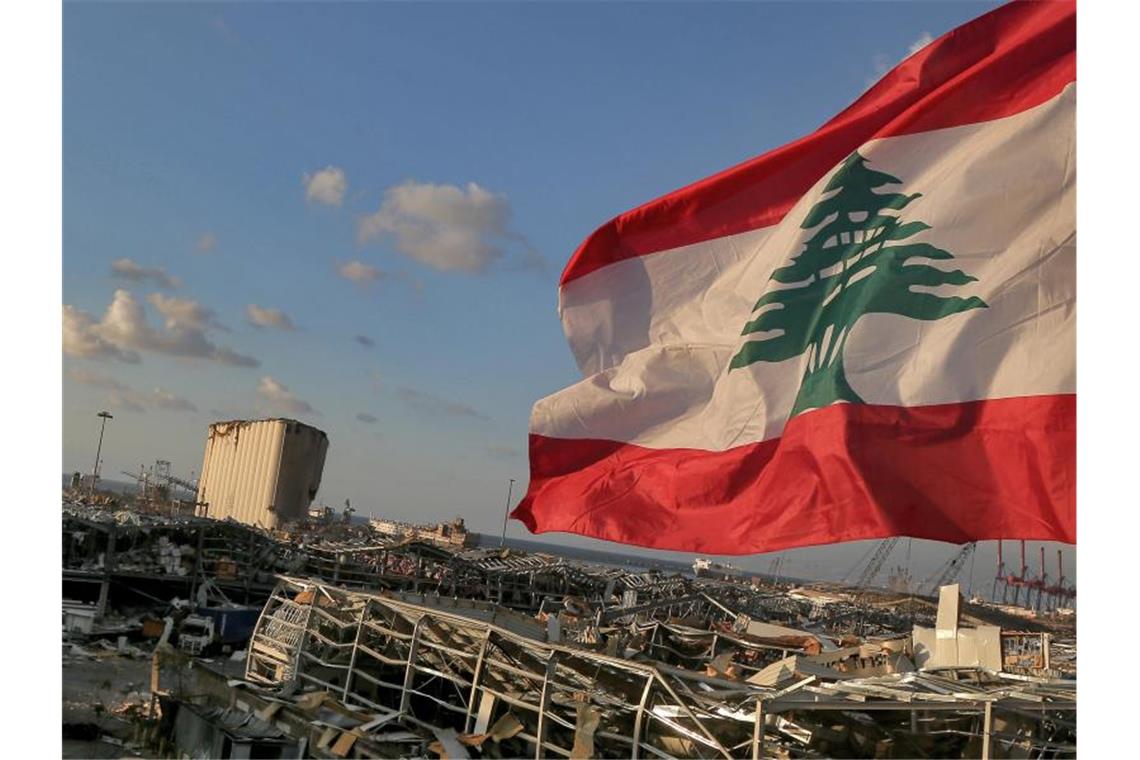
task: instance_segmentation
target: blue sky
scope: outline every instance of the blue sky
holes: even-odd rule
[[[200,468],[206,426],[212,419],[271,414],[297,417],[328,431],[331,443],[319,500],[400,518],[434,520],[463,514],[476,530],[499,531],[508,477],[525,487],[527,418],[533,402],[578,378],[556,314],[556,276],[580,240],[612,215],[808,132],[839,111],[918,43],[976,17],[995,3],[692,4],[66,3],[64,7],[64,339],[63,468],[89,471],[102,407],[115,413],[104,447],[105,476],[165,457],[183,477]],[[804,573],[847,565],[863,552],[861,545],[792,553]]]

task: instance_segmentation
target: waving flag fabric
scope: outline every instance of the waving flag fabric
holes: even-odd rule
[[[565,531],[637,545],[721,554],[753,553],[806,545],[901,535],[960,542],[1003,537],[1075,542],[1075,6],[1072,2],[1010,3],[938,39],[899,65],[842,113],[808,136],[618,216],[595,231],[572,256],[560,280],[560,315],[584,380],[535,404],[531,419],[529,491],[512,515],[534,532]]]

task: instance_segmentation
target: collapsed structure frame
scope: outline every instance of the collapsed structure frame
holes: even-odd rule
[[[557,628],[502,608],[474,601],[416,594],[351,591],[310,580],[282,576],[259,618],[247,655],[245,680],[267,689],[328,691],[347,706],[397,713],[403,720],[434,730],[444,727],[466,736],[495,736],[525,743],[533,757],[627,756],[632,757],[764,757],[766,742],[794,740],[799,726],[782,716],[811,711],[896,711],[908,714],[913,728],[919,714],[950,713],[975,716],[983,757],[990,757],[995,707],[1008,713],[1061,720],[1076,710],[1075,682],[984,673],[985,687],[953,672],[842,680],[830,683],[811,675],[777,689],[652,660],[637,660],[551,639]]]

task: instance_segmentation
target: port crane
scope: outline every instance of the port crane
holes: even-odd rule
[[[1029,588],[1026,599],[1027,605],[1032,607],[1038,611],[1050,611],[1069,603],[1076,597],[1076,589],[1065,584],[1062,553],[1060,549],[1057,550],[1057,576],[1051,583],[1050,578],[1045,569],[1045,548],[1042,544],[1040,548],[1040,572],[1038,577],[1027,582]],[[1036,591],[1035,602],[1030,603],[1030,595]]]
[[[854,584],[857,589],[861,591],[866,588],[880,571],[900,539],[896,536],[884,540],[878,544],[863,570]]]
[[[1066,585],[1063,567],[1062,551],[1058,548],[1057,553],[1057,579],[1055,583],[1045,588],[1044,590],[1050,600],[1054,609],[1063,605],[1068,607],[1076,596],[1076,591],[1075,587]]]
[[[1040,551],[1040,571],[1038,577],[1027,580],[1026,584],[1027,588],[1026,601],[1027,606],[1040,612],[1042,604],[1044,590],[1049,587],[1049,580],[1045,568],[1045,548],[1043,545],[1039,547]],[[1031,601],[1034,592],[1036,592],[1036,602]]]
[[[927,580],[926,596],[934,596],[938,594],[940,587],[953,582],[960,574],[966,562],[974,553],[976,549],[976,542],[970,542],[965,544]]]
[[[148,469],[141,464],[138,474],[122,470],[122,474],[134,480],[140,487],[144,499],[167,497],[172,487],[178,487],[192,494],[197,494],[197,483],[172,475],[170,471],[171,463],[166,460],[156,460],[155,465]]]
[[[1057,557],[1057,577],[1051,581],[1045,569],[1045,546],[1040,546],[1040,570],[1037,577],[1030,577],[1025,555],[1025,540],[1020,541],[1020,568],[1016,575],[1005,567],[1002,541],[998,540],[998,563],[993,592],[993,600],[998,601],[998,587],[1002,592],[999,601],[1038,610],[1045,609],[1054,609],[1075,599],[1076,593],[1075,587],[1067,584],[1064,574],[1062,552],[1058,548]],[[1024,601],[1021,595],[1021,589],[1025,589]],[[1012,589],[1012,600],[1008,599]]]
[[[785,553],[781,552],[770,561],[768,573],[772,582],[773,586],[778,586],[781,578],[780,571],[782,567]]]
[[[163,477],[168,484],[181,487],[189,493],[196,494],[198,489],[197,483],[171,475],[167,475]]]

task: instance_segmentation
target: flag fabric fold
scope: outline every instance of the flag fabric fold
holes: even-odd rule
[[[534,532],[563,531],[644,546],[722,554],[752,553],[813,544],[900,535],[959,542],[1002,537],[1075,542],[1075,4],[1014,2],[952,31],[904,61],[843,112],[808,136],[618,216],[595,231],[572,256],[560,281],[559,309],[567,339],[585,379],[536,403],[531,416],[529,489],[512,515]]]

